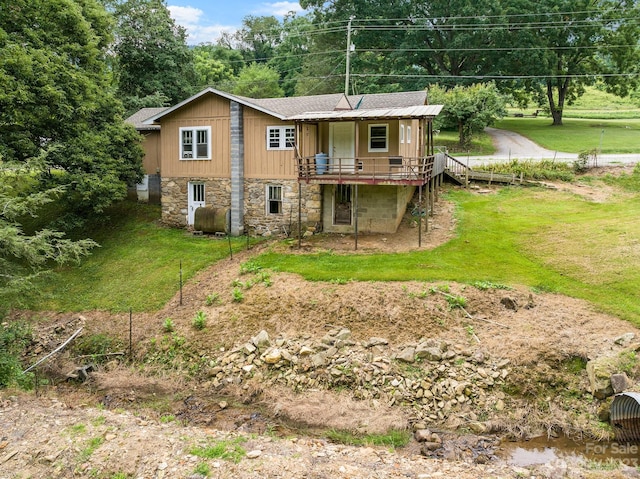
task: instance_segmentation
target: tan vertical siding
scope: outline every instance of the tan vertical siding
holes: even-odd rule
[[[156,174],[160,170],[161,164],[161,153],[160,130],[155,130],[151,131],[146,131],[142,133],[144,137],[142,144],[145,154],[143,158],[143,167],[145,174]]]
[[[161,172],[164,177],[230,177],[230,115],[229,100],[210,94],[199,99],[187,106],[161,119],[162,134],[161,143],[162,159]],[[212,160],[182,160],[179,155],[180,143],[179,127],[199,127],[202,126],[211,126],[212,154]]]
[[[244,133],[245,137],[244,158],[245,178],[282,179],[287,178],[291,179],[296,178],[294,150],[267,150],[267,126],[287,126],[294,127],[293,123],[284,122],[266,114],[246,107],[244,113]]]

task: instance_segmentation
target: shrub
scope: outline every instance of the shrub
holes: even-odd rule
[[[167,318],[164,320],[163,327],[164,332],[168,332],[166,333],[172,332],[175,330],[175,326],[173,321],[172,318]]]
[[[23,369],[19,359],[20,355],[25,347],[32,341],[32,334],[30,329],[27,325],[17,322],[12,322],[0,324],[0,387],[4,387],[16,384],[23,387],[30,387],[30,376],[26,376],[21,373]]]

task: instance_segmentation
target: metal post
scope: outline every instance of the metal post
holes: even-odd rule
[[[227,235],[228,241],[229,250],[230,256],[231,261],[233,258],[232,246],[231,242],[231,238],[230,234]]]
[[[129,355],[131,361],[133,358],[132,337],[132,308],[130,308],[129,315]]]
[[[355,212],[354,210],[355,218],[355,250],[359,249],[358,248],[358,186],[356,183],[355,188]]]
[[[179,304],[181,307],[183,303],[182,278],[182,261],[180,260],[179,280],[180,297]]]
[[[422,204],[422,191],[423,185],[419,185],[419,191],[418,212],[418,237],[419,247],[421,247],[422,223],[422,216],[421,212]]]

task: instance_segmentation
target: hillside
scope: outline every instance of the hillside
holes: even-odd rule
[[[514,285],[405,282],[308,282],[295,275],[252,268],[251,257],[274,245],[267,244],[215,264],[189,283],[160,311],[132,316],[133,363],[117,356],[98,364],[86,382],[63,382],[67,373],[93,360],[79,357],[73,347],[40,369],[58,384],[41,386],[37,396],[3,391],[0,397],[0,477],[156,477],[190,477],[200,462],[210,467],[212,477],[351,477],[559,477],[634,477],[630,468],[603,471],[568,462],[527,468],[508,465],[500,457],[505,442],[540,436],[569,436],[586,442],[611,438],[611,431],[597,419],[606,401],[594,400],[585,367],[588,361],[604,356],[621,357],[638,349],[639,331],[630,324],[597,311],[587,302]],[[82,338],[116,338],[122,351],[129,341],[129,315],[87,310],[81,314],[16,312],[13,316],[31,322],[40,340],[30,348],[30,364],[82,327]],[[347,430],[356,434],[383,434],[391,429],[406,430],[415,438],[393,452],[377,446],[355,448],[326,441],[327,431]],[[396,235],[361,237],[358,251],[394,251],[415,247],[416,230],[405,224]],[[432,231],[424,240],[432,248],[452,237],[455,224],[451,206],[442,200],[437,207]],[[242,446],[251,455],[238,461],[198,457],[193,448],[211,443]],[[354,254],[352,237],[324,237],[304,242],[305,249],[330,248],[338,253]],[[197,330],[192,323],[200,310],[207,323]],[[593,198],[604,194],[582,186],[578,192]],[[626,370],[632,379],[639,371],[636,363]],[[169,317],[174,331],[165,331]]]

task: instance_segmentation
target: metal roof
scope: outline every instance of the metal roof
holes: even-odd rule
[[[417,105],[408,107],[394,108],[363,109],[313,112],[307,112],[287,117],[287,120],[300,121],[344,120],[355,119],[400,118],[417,118],[428,117],[432,118],[438,115],[442,109],[444,105]]]

